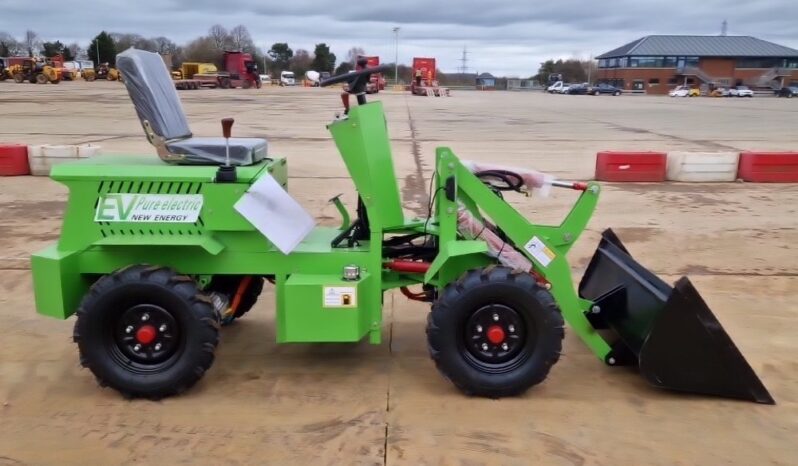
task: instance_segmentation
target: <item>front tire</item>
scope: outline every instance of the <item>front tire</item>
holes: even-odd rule
[[[110,386],[127,397],[140,397],[158,399],[182,393],[197,382],[212,365],[219,338],[219,316],[208,297],[199,290],[194,280],[163,267],[135,265],[102,277],[91,288],[84,298],[78,311],[73,337],[79,348],[81,364],[91,370],[101,386]]]
[[[564,332],[563,317],[550,293],[538,285],[530,274],[494,266],[467,272],[461,278],[445,287],[428,316],[427,331],[429,353],[439,371],[465,394],[493,398],[518,395],[545,379],[550,369],[559,360]]]

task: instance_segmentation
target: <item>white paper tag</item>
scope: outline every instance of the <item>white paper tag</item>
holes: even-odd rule
[[[355,287],[325,286],[323,289],[323,307],[328,308],[353,308],[357,306],[357,291]]]
[[[289,254],[307,235],[315,227],[315,220],[300,204],[283,189],[271,175],[263,174],[248,190],[233,207],[284,254]]]
[[[550,249],[537,237],[533,236],[525,245],[524,247],[532,256],[535,259],[544,267],[546,267],[556,258],[556,254]]]

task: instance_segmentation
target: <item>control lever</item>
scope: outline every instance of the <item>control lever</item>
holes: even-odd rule
[[[232,133],[232,129],[234,122],[234,118],[223,118],[221,121],[223,133],[223,137],[225,138],[226,150],[225,165],[218,168],[216,178],[216,182],[235,182],[237,178],[235,167],[230,165],[230,140]]]

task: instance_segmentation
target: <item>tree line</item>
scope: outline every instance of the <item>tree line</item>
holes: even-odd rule
[[[584,60],[573,58],[564,60],[560,59],[556,60],[550,59],[540,64],[538,73],[530,78],[543,85],[547,84],[551,75],[561,75],[563,81],[568,82],[577,83],[588,82],[596,79],[597,73],[597,68],[594,60]]]
[[[294,50],[285,42],[274,43],[267,51],[256,46],[247,28],[241,24],[229,30],[220,24],[210,27],[207,33],[180,46],[165,36],[147,37],[132,33],[118,33],[102,31],[84,48],[78,43],[65,44],[58,40],[51,42],[42,40],[38,34],[30,30],[18,39],[6,32],[0,31],[0,57],[17,56],[39,56],[52,57],[59,54],[67,61],[86,59],[101,63],[115,64],[116,55],[131,47],[158,53],[168,58],[168,62],[177,68],[184,62],[196,62],[213,63],[222,70],[224,51],[239,51],[251,54],[260,68],[274,75],[287,70],[293,71],[298,77],[304,75],[308,70],[325,71],[336,74],[351,71],[357,55],[366,55],[362,47],[353,47],[347,52],[346,60],[337,65],[337,58],[326,43],[317,43],[312,53],[302,48]]]
[[[116,55],[131,47],[158,53],[169,57],[168,62],[178,68],[182,62],[200,62],[213,63],[222,70],[224,51],[240,51],[251,54],[259,67],[274,76],[283,71],[289,70],[302,77],[308,70],[338,74],[345,73],[353,69],[356,56],[367,54],[362,47],[353,47],[349,49],[344,60],[338,63],[338,59],[326,43],[317,43],[312,53],[304,49],[292,49],[287,42],[276,42],[267,50],[257,47],[246,27],[240,24],[229,30],[220,24],[211,26],[206,34],[181,45],[164,36],[146,38],[139,34],[101,31],[85,49],[78,43],[65,44],[58,40],[45,42],[35,31],[28,30],[18,39],[7,33],[0,31],[0,57],[17,56],[63,56],[64,60],[86,59],[101,63],[115,64]],[[585,82],[596,76],[595,61],[575,59],[548,60],[540,64],[537,74],[530,78],[545,85],[551,75],[559,74],[566,82]],[[466,84],[474,77],[454,75],[447,76],[438,71],[438,78],[441,83]],[[405,83],[413,80],[411,67],[400,64],[398,68],[398,78]],[[394,74],[389,72],[386,77],[390,81]]]

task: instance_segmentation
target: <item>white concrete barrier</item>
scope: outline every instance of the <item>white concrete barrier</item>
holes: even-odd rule
[[[101,150],[101,146],[90,144],[84,144],[77,147],[78,155],[79,158],[87,158],[95,156],[99,154]]]
[[[694,182],[728,182],[736,180],[739,160],[739,152],[677,152],[668,152],[667,159],[667,170],[666,179],[671,181]]]
[[[82,145],[32,145],[28,146],[28,157],[32,175],[37,176],[49,176],[52,166],[62,163],[90,157],[96,155],[100,152],[100,146],[88,144]]]

